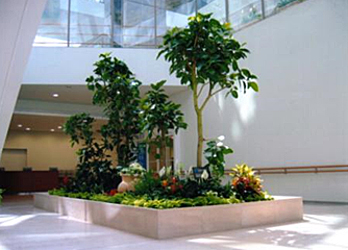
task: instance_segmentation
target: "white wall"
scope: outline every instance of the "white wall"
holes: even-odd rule
[[[8,0],[0,0],[0,71],[0,157],[10,121],[15,105],[26,64],[31,50],[33,40],[37,30],[46,1],[47,0],[18,0],[14,1]]]
[[[259,76],[260,93],[246,95],[236,101],[232,99],[225,99],[223,94],[215,98],[207,107],[204,114],[205,137],[210,138],[224,134],[226,138],[225,143],[234,149],[235,153],[228,159],[228,166],[244,162],[256,167],[299,166],[337,164],[348,164],[347,144],[348,134],[347,122],[348,118],[348,81],[348,0],[307,0],[263,21],[244,29],[236,34],[237,39],[246,43],[252,54],[244,64]],[[337,175],[322,174],[314,175],[279,175],[265,176],[265,185],[272,193],[305,195],[307,200],[318,200],[322,193],[323,200],[340,201],[348,201],[348,172]],[[188,130],[180,134],[179,145],[176,145],[176,153],[186,165],[194,165],[196,152],[196,125],[190,92],[175,95],[173,99],[182,103],[186,117],[190,125]]]
[[[176,85],[180,82],[173,76],[169,76],[169,65],[161,58],[156,60],[158,50],[154,49],[131,49],[121,48],[117,49],[113,48],[51,48],[35,47],[32,51],[26,71],[23,80],[23,84],[85,84],[85,79],[93,72],[94,64],[98,59],[99,54],[106,52],[112,52],[112,56],[116,56],[120,59],[125,61],[130,69],[143,84],[148,84],[159,81],[163,79],[167,79],[169,85]]]

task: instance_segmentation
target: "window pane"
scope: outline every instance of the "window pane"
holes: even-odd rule
[[[162,38],[168,29],[175,27],[185,27],[188,22],[188,18],[195,15],[195,0],[171,0],[159,1],[157,0],[156,6],[157,28],[157,43],[158,45],[162,43]]]
[[[198,0],[198,12],[203,13],[213,13],[213,17],[219,20],[220,21],[226,21],[226,11],[225,0]]]
[[[68,12],[68,0],[48,0],[44,11],[42,17],[34,42],[33,46],[55,46],[53,47],[62,46],[67,46],[67,34]]]
[[[258,20],[262,18],[262,11],[261,0],[229,0],[229,20],[231,23],[233,28],[236,29],[240,28],[247,24]]]
[[[271,15],[275,13],[282,8],[285,7],[290,4],[297,1],[298,0],[265,0],[265,14],[266,16]]]
[[[71,0],[71,10],[70,33],[70,47],[106,47],[110,46],[111,42],[111,28],[110,1],[106,0]]]
[[[114,35],[114,39],[115,43],[119,44],[124,47],[137,46],[155,46],[155,11],[154,0],[123,0],[123,9],[122,26],[115,27],[116,30]]]

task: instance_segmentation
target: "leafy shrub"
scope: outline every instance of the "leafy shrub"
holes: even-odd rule
[[[2,202],[2,197],[3,199],[2,194],[4,191],[3,189],[2,189],[0,189],[0,206]]]
[[[157,199],[164,198],[183,197],[184,190],[183,189],[184,181],[180,180],[178,176],[173,173],[172,172],[170,167],[165,167],[161,169],[160,174],[156,174],[151,171],[144,174],[142,178],[136,182],[135,187],[135,195],[146,195],[152,198]]]
[[[225,155],[227,155],[233,153],[232,149],[224,145],[222,142],[224,140],[224,136],[220,136],[217,140],[212,140],[207,142],[207,147],[204,151],[204,155],[208,163],[207,165],[212,168],[213,172],[213,175],[217,178],[219,178],[223,176],[225,171]]]
[[[236,165],[236,167],[232,169],[232,173],[230,174],[232,177],[232,186],[236,193],[236,197],[245,201],[251,201],[268,200],[272,199],[267,193],[262,190],[262,184],[261,186],[262,181],[260,177],[256,175],[252,168],[245,164],[240,165]]]
[[[155,155],[155,159],[160,159],[162,154],[164,161],[162,166],[166,166],[168,163],[168,156],[166,153],[166,147],[170,146],[170,141],[169,130],[173,130],[177,134],[180,128],[186,129],[187,125],[184,121],[183,114],[180,110],[180,104],[177,104],[169,100],[169,96],[165,92],[163,88],[162,88],[166,81],[161,81],[151,85],[151,90],[147,92],[145,96],[141,102],[141,110],[142,129],[147,135],[147,143],[155,145],[160,153]]]
[[[67,190],[73,192],[86,192],[99,193],[106,192],[116,187],[120,182],[120,178],[116,170],[112,168],[112,163],[109,149],[103,145],[97,143],[93,134],[93,124],[96,120],[86,113],[82,113],[70,117],[64,125],[64,130],[71,138],[71,145],[80,144],[81,148],[77,152],[79,163],[78,163],[75,177],[69,181],[66,186]],[[103,138],[104,142],[105,138]]]

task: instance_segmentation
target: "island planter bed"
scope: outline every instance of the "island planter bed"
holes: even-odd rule
[[[55,196],[44,193],[36,193],[34,196],[34,205],[38,208],[68,216],[78,220],[109,227],[135,234],[157,239],[163,239],[230,230],[274,224],[301,221],[303,217],[303,202],[301,197],[288,197],[276,196],[274,200],[234,204],[166,209],[156,209],[131,206],[71,198]]]

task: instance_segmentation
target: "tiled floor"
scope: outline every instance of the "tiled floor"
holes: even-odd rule
[[[0,249],[18,249],[33,250],[40,249],[44,250],[53,249],[69,250],[74,249],[150,249],[174,249],[233,249],[237,250],[248,249],[258,250],[287,249],[320,249],[325,250],[348,249],[348,205],[305,203],[305,218],[303,222],[285,225],[281,225],[218,233],[167,240],[154,240],[95,225],[74,221],[58,215],[34,208],[30,199],[22,199],[18,201],[10,200],[5,201],[0,209]]]

